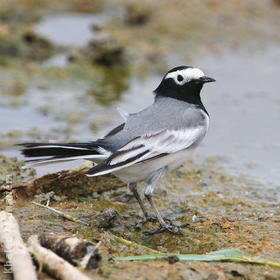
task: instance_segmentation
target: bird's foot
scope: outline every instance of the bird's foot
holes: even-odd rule
[[[149,213],[143,220],[138,223],[143,226],[144,225],[148,222],[154,222],[152,223],[158,222],[158,219],[156,215],[152,213]],[[172,221],[169,219],[165,217],[163,217],[163,219],[164,221],[169,223],[172,224]]]
[[[157,228],[151,231],[145,231],[144,233],[148,235],[153,235],[159,233],[167,232],[171,234],[176,235],[182,236],[183,235],[180,231],[179,229],[182,228],[186,227],[190,224],[183,224],[178,226],[171,224],[159,224],[161,225]]]
[[[146,216],[148,217],[145,217],[142,221],[141,220],[139,224],[142,225],[144,225],[148,222],[153,222],[153,223],[158,221],[158,219],[155,214],[150,213]]]

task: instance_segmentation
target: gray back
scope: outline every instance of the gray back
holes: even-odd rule
[[[142,135],[155,133],[165,129],[171,130],[192,128],[199,126],[205,126],[206,122],[205,115],[199,106],[168,97],[161,97],[157,96],[153,104],[141,111],[133,114],[130,114],[122,130],[114,135],[101,140],[106,148],[113,151],[117,150],[131,140]]]

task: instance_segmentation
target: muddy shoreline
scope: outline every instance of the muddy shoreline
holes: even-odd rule
[[[280,220],[278,143],[279,131],[274,129],[279,123],[279,100],[276,75],[279,71],[279,41],[278,22],[280,11],[278,1],[222,1],[218,0],[190,1],[145,1],[140,4],[136,1],[78,1],[39,1],[36,5],[30,0],[0,1],[0,185],[23,184],[36,178],[39,183],[24,196],[24,188],[13,198],[9,190],[0,192],[1,209],[11,211],[19,222],[24,240],[34,233],[74,234],[81,238],[103,241],[100,250],[103,260],[98,268],[88,273],[95,279],[280,279],[280,269],[250,264],[181,262],[170,263],[166,260],[131,262],[110,261],[112,257],[146,254],[144,250],[123,244],[114,239],[115,235],[165,253],[203,254],[211,251],[234,248],[240,249],[248,256],[276,261],[280,259]],[[183,237],[175,237],[166,233],[148,237],[142,231],[154,229],[157,224],[149,223],[141,227],[135,225],[141,221],[141,212],[135,200],[122,184],[113,177],[100,177],[96,182],[72,174],[61,182],[58,173],[40,177],[45,174],[75,167],[78,163],[47,169],[21,169],[24,163],[14,158],[22,159],[14,144],[25,141],[87,141],[102,135],[122,120],[115,107],[131,112],[141,109],[153,101],[152,91],[157,85],[163,72],[172,65],[183,64],[197,64],[217,79],[217,86],[207,89],[203,97],[211,116],[211,125],[208,137],[197,152],[197,157],[175,171],[155,191],[155,201],[163,214],[179,223],[188,223],[189,227],[182,229]],[[50,206],[91,224],[87,226],[68,221],[32,204],[33,200],[45,204],[49,198]],[[109,224],[102,219],[105,209],[114,209],[118,212]],[[56,40],[63,32],[66,22],[72,27],[64,42]],[[62,23],[60,31],[52,36],[52,27]],[[5,274],[0,265],[0,279],[11,279],[10,275]],[[39,279],[47,279],[45,274]]]
[[[155,202],[167,217],[175,219],[175,223],[189,223],[188,227],[181,230],[184,235],[178,237],[167,234],[161,234],[154,236],[146,236],[142,230],[152,230],[156,225],[151,222],[142,227],[134,226],[141,221],[141,213],[136,201],[124,187],[116,190],[101,192],[96,192],[91,195],[86,196],[82,194],[72,197],[70,190],[64,195],[51,196],[50,206],[89,223],[89,227],[64,220],[46,210],[31,204],[31,200],[18,200],[15,205],[2,207],[12,212],[18,219],[24,239],[28,238],[32,233],[43,233],[54,232],[60,234],[74,234],[89,240],[102,240],[103,244],[100,250],[103,257],[101,266],[89,274],[100,279],[108,278],[113,279],[128,279],[133,276],[143,277],[142,270],[150,273],[147,279],[165,279],[166,273],[170,276],[177,278],[193,275],[194,279],[202,279],[213,274],[220,279],[233,279],[238,274],[241,279],[275,279],[265,277],[279,277],[279,269],[262,266],[222,263],[213,264],[189,262],[170,264],[166,261],[118,262],[109,262],[110,258],[118,256],[127,256],[148,253],[143,250],[121,244],[114,239],[113,234],[164,253],[179,253],[183,254],[194,253],[200,254],[222,249],[237,248],[243,251],[247,255],[277,261],[279,257],[279,238],[280,205],[275,200],[275,190],[265,190],[263,186],[239,177],[230,176],[222,171],[224,170],[209,159],[201,166],[197,166],[190,162],[185,166],[173,172],[168,178],[155,192]],[[100,217],[105,209],[115,209],[118,214],[118,219],[108,225],[100,222]],[[44,196],[36,195],[34,199],[44,203]],[[157,266],[163,269],[156,270]],[[141,273],[136,273],[140,269]]]

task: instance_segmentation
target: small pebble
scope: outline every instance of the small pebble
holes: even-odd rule
[[[198,217],[195,215],[193,215],[192,218],[192,222],[197,222],[198,221]]]

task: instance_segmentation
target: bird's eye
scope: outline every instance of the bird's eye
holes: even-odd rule
[[[178,75],[177,78],[177,79],[179,82],[183,81],[183,76],[182,75]]]

